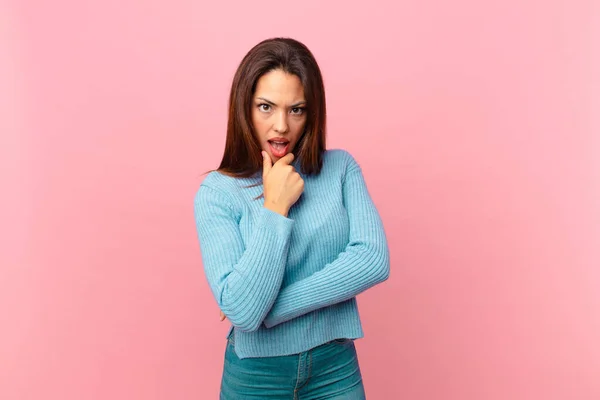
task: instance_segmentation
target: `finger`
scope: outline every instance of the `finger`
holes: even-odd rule
[[[263,151],[261,153],[263,157],[263,177],[267,177],[266,176],[270,171],[272,167],[272,162],[270,157],[267,152]]]
[[[226,318],[225,314],[221,311],[220,312],[220,321],[222,321]]]
[[[289,165],[294,159],[294,155],[293,153],[289,153],[285,155],[285,156],[278,160],[276,164],[284,164]]]

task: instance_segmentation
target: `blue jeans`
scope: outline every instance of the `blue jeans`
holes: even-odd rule
[[[220,400],[265,399],[285,399],[294,400],[317,399],[342,400],[362,400],[366,398],[356,352],[353,340],[347,339],[335,340],[302,353],[286,356],[239,359],[234,350],[234,340],[231,335],[227,344],[220,396]]]

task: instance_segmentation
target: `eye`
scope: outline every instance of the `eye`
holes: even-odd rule
[[[262,103],[258,105],[259,110],[263,112],[269,112],[271,110],[271,106],[270,105],[265,103]]]
[[[292,114],[297,115],[301,115],[303,114],[305,109],[300,107],[299,107],[292,108]]]

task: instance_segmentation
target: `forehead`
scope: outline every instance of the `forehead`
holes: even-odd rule
[[[257,82],[255,96],[271,96],[281,98],[292,98],[295,100],[302,100],[297,97],[303,97],[304,93],[302,83],[297,75],[290,74],[278,69],[269,72],[261,76]]]

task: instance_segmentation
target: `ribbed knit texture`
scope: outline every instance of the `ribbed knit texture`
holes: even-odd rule
[[[264,198],[255,199],[263,193],[261,172],[250,178],[232,178],[214,171],[207,175],[196,194],[194,201],[194,211],[204,270],[212,292],[219,306],[233,326],[237,353],[240,358],[286,355],[302,352],[336,338],[359,338],[363,336],[355,296],[389,277],[389,252],[382,222],[368,192],[360,167],[353,157],[345,150],[329,150],[324,153],[323,169],[318,176],[301,175],[305,182],[304,193],[290,210],[287,218],[263,207]],[[292,164],[299,168],[299,159]]]

